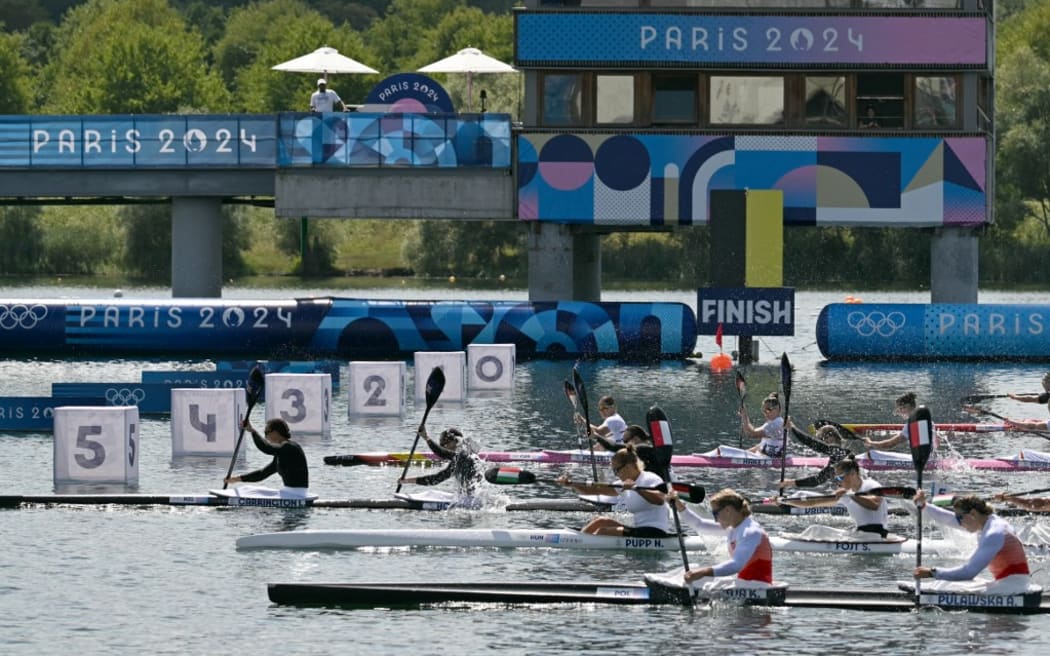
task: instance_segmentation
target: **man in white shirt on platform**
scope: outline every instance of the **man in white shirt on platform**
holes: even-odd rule
[[[336,102],[340,105],[343,112],[347,110],[346,105],[335,91],[327,89],[327,84],[324,78],[317,79],[317,90],[311,95],[310,102],[310,109],[314,112],[326,113],[335,111]]]

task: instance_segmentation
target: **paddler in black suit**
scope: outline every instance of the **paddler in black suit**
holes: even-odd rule
[[[258,450],[273,456],[273,460],[266,466],[261,469],[237,476],[232,476],[225,479],[226,483],[262,481],[275,473],[279,474],[285,488],[282,492],[282,496],[306,496],[309,486],[307,461],[302,447],[291,439],[290,428],[285,420],[277,418],[267,421],[264,430],[265,439],[252,426],[249,419],[245,418],[242,426],[249,431]]]
[[[428,435],[425,426],[420,431],[420,435],[424,438],[433,453],[443,460],[450,461],[449,465],[435,473],[417,477],[400,479],[402,483],[429,486],[436,485],[455,476],[462,495],[469,497],[474,495],[478,483],[483,479],[472,444],[466,439],[458,428],[449,428],[440,433],[439,442],[434,442]]]

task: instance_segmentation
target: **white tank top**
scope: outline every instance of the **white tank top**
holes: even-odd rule
[[[846,509],[857,526],[871,525],[872,524],[886,527],[888,520],[887,502],[883,499],[876,510],[869,510],[858,503],[850,496],[843,496],[838,503]],[[872,479],[863,479],[858,494],[881,486],[878,482]]]

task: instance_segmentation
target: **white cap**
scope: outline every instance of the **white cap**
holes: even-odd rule
[[[326,81],[324,78],[320,78],[317,80],[317,84],[318,86],[322,85],[326,85]]]

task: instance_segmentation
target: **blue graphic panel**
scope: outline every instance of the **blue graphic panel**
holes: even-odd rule
[[[593,67],[636,64],[670,64],[704,66],[751,64],[806,66],[938,66],[952,68],[987,67],[987,20],[980,16],[919,16],[737,15],[690,13],[651,13],[525,12],[515,12],[517,44],[515,62],[517,66],[567,66],[589,64]]]
[[[442,168],[468,167],[509,168],[511,163],[510,116],[503,114],[451,114],[369,113],[355,112],[351,113],[283,113],[279,119],[280,143],[278,165],[284,167],[292,166],[383,167],[388,166]]]
[[[0,314],[0,353],[90,356],[192,354],[202,357],[331,358],[346,360],[411,358],[415,351],[459,351],[471,344],[512,343],[517,347],[517,358],[547,357],[556,358],[677,359],[692,354],[696,338],[696,320],[690,308],[680,303],[488,302],[416,302],[318,298],[293,301],[136,301],[125,299],[69,304],[50,302],[32,303],[0,300],[0,308],[9,308],[7,325]],[[168,375],[144,373],[144,384],[157,384],[152,377]],[[221,371],[214,381],[228,374]]]
[[[276,160],[276,122],[272,116],[224,115],[218,116],[198,115],[144,116],[116,115],[112,116],[0,116],[0,136],[4,137],[0,151],[0,167],[42,168],[233,167],[273,168]]]

